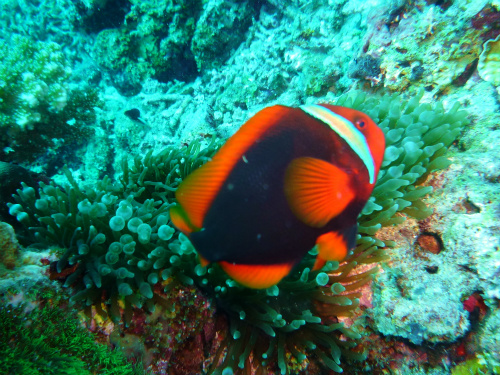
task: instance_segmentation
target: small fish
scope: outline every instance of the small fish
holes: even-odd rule
[[[177,205],[170,209],[172,223],[188,237],[199,254],[201,263],[217,262],[228,275],[244,286],[261,289],[275,285],[291,271],[310,249],[317,245],[318,253],[313,269],[319,269],[328,261],[341,261],[356,244],[357,218],[373,190],[382,161],[385,148],[385,139],[382,130],[364,113],[348,108],[324,104],[294,108],[278,105],[266,108],[247,121],[206,164],[193,172],[181,183],[176,192]]]
[[[124,112],[125,115],[129,118],[134,121],[136,121],[144,125],[146,125],[144,121],[141,119],[140,114],[140,110],[136,108],[134,108]]]

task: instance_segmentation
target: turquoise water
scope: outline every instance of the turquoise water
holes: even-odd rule
[[[413,1],[269,1],[3,0],[0,4],[0,282],[1,315],[0,374],[124,374],[128,373],[177,374],[233,373],[282,374],[371,373],[422,374],[500,373],[500,264],[498,218],[500,131],[498,61],[500,10],[497,0]],[[169,207],[175,203],[175,190],[187,175],[210,159],[225,141],[260,110],[277,104],[293,107],[318,103],[338,104],[365,112],[385,131],[387,149],[376,189],[359,218],[358,248],[341,263],[329,263],[320,271],[311,271],[315,253],[307,254],[282,283],[262,291],[242,287],[215,265],[200,267],[196,250],[169,220]]]

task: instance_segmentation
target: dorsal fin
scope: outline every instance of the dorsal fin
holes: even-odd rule
[[[271,127],[277,123],[291,109],[284,106],[274,106],[263,109],[246,122],[226,143],[216,154],[213,159],[187,176],[176,191],[176,199],[184,210],[192,225],[199,228],[203,227],[203,220],[209,208],[215,197],[235,165],[244,155],[247,150]]]
[[[341,213],[352,200],[355,196],[349,184],[350,178],[346,172],[326,161],[309,157],[302,157],[292,160],[287,169],[285,176],[285,194],[289,205],[292,211],[299,220],[310,226],[319,228],[324,226],[333,218]]]

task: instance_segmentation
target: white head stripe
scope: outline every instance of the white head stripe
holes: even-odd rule
[[[300,107],[304,112],[326,124],[342,138],[346,141],[351,148],[360,158],[368,170],[370,184],[375,183],[375,163],[365,138],[363,134],[355,127],[353,123],[325,107],[318,105],[305,105]]]

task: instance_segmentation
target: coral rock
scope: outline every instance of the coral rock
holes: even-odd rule
[[[500,86],[500,35],[498,35],[496,39],[487,41],[484,45],[484,49],[479,58],[478,67],[478,72],[482,79],[486,81],[490,82],[496,86]]]
[[[12,269],[16,266],[16,261],[19,251],[19,245],[15,235],[14,229],[8,224],[0,221],[0,262],[4,264],[5,268]]]
[[[434,254],[438,254],[442,251],[443,247],[442,241],[438,234],[434,233],[430,233],[426,232],[428,233],[423,233],[417,238],[417,242],[421,249],[425,251],[430,252]]]

